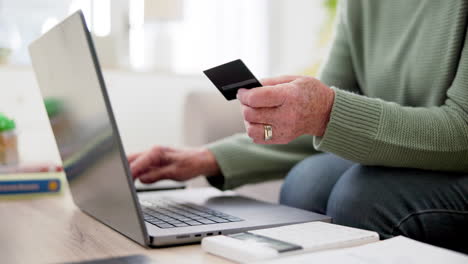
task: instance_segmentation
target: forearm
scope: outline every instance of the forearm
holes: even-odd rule
[[[302,136],[288,144],[284,145],[258,145],[253,143],[251,139],[244,134],[239,134],[213,143],[208,145],[208,149],[214,154],[224,179],[222,186],[215,186],[224,189],[231,189],[244,184],[269,180],[284,177],[291,168],[298,162],[310,155],[318,152],[314,150],[312,143],[312,137],[308,136]]]

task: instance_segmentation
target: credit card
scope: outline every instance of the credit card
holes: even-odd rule
[[[261,87],[262,85],[246,66],[242,60],[238,59],[207,70],[203,71],[204,73],[223,95],[227,100],[232,100],[236,99],[237,91],[241,88],[251,89],[252,88]]]

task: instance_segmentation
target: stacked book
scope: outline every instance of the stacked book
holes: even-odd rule
[[[60,193],[62,188],[62,183],[64,176],[62,172],[57,173],[55,172],[51,173],[35,173],[13,174],[0,174],[0,196],[13,196],[37,194],[41,194]]]

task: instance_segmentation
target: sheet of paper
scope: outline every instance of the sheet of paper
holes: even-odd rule
[[[315,263],[340,264],[344,263],[349,264],[393,264],[397,263],[412,264],[444,264],[448,263],[455,264],[468,264],[468,255],[463,254],[415,241],[401,236],[394,238],[354,248],[327,251],[318,253],[310,253],[261,262],[257,262],[257,264],[263,263],[278,264],[306,264]]]

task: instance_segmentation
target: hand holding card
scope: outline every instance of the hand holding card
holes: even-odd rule
[[[203,71],[224,96],[228,100],[239,99],[247,134],[256,144],[285,144],[304,134],[319,136],[323,136],[329,120],[334,98],[334,91],[326,85],[313,77],[305,76],[283,76],[263,80],[266,86],[261,89],[245,90],[262,86],[241,60],[237,60]]]
[[[223,95],[227,100],[232,100],[236,99],[237,91],[241,88],[251,89],[252,88],[261,87],[262,85],[246,66],[242,61],[239,59],[204,71],[205,74]]]

